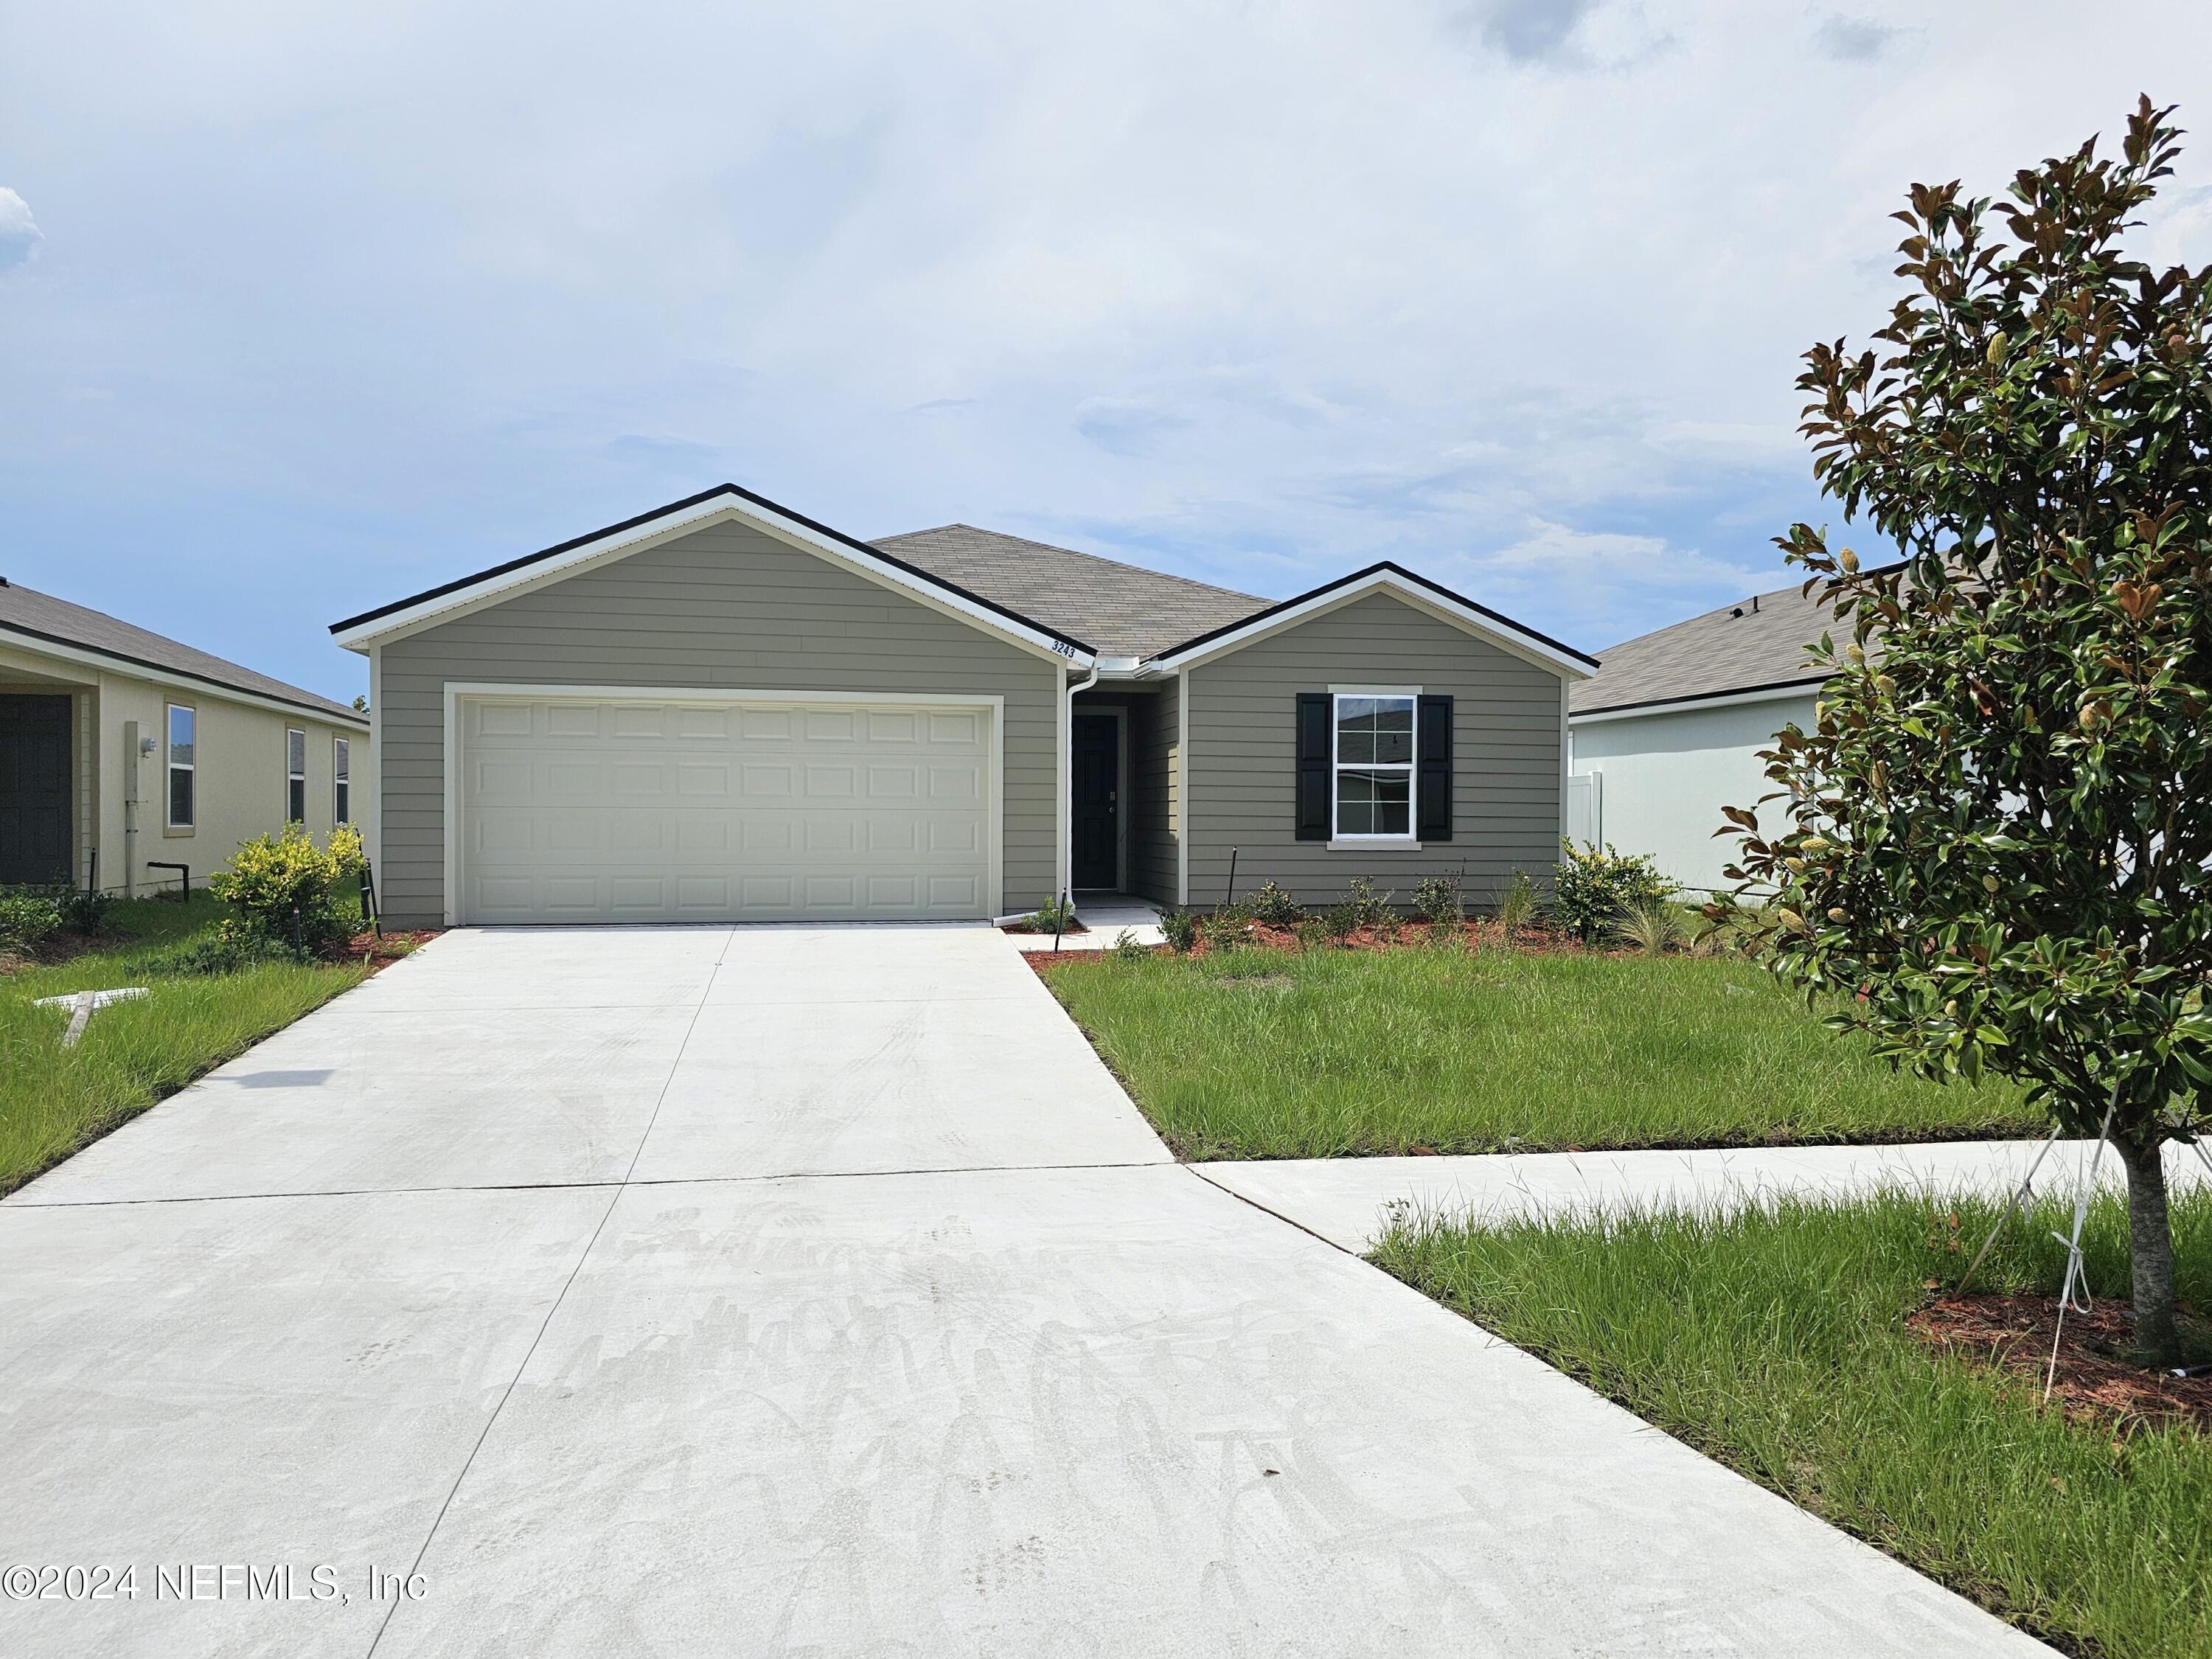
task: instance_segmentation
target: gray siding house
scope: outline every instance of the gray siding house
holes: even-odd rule
[[[1066,891],[1129,892],[1164,903],[1212,904],[1225,896],[1233,855],[1240,892],[1273,879],[1312,905],[1335,902],[1358,875],[1403,890],[1433,871],[1462,875],[1480,903],[1519,869],[1541,875],[1555,860],[1565,809],[1568,685],[1595,671],[1594,660],[1396,566],[1384,563],[1279,603],[962,525],[863,543],[731,484],[338,623],[332,634],[369,659],[379,781],[369,836],[386,913],[395,925],[1007,918]]]

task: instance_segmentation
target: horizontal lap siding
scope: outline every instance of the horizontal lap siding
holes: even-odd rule
[[[1033,909],[1054,890],[1058,666],[911,599],[742,525],[718,525],[498,604],[380,647],[382,839],[380,894],[394,924],[434,925],[444,912],[444,691],[448,681],[1004,696],[1004,898],[1009,910]]]
[[[1243,895],[1273,879],[1309,907],[1340,902],[1352,877],[1367,875],[1405,900],[1423,875],[1463,872],[1471,903],[1492,903],[1517,868],[1544,880],[1557,860],[1561,824],[1564,715],[1559,678],[1399,600],[1376,593],[1188,672],[1190,902],[1210,906],[1224,897],[1231,848],[1237,849],[1237,887]],[[1376,848],[1340,851],[1294,838],[1295,696],[1334,686],[1408,686],[1454,697],[1455,840],[1419,851]]]

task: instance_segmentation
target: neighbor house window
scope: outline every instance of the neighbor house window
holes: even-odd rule
[[[286,733],[287,773],[287,811],[289,821],[304,823],[306,801],[306,736],[302,730],[288,730]]]
[[[333,824],[343,824],[351,822],[349,805],[349,741],[343,738],[334,738],[333,753]]]
[[[195,744],[196,711],[188,706],[168,705],[167,710],[167,824],[173,829],[190,829],[195,823]]]
[[[1340,839],[1364,838],[1411,840],[1413,831],[1415,697],[1410,695],[1339,694],[1334,697],[1334,836]]]

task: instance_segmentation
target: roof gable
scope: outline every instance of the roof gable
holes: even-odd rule
[[[1187,641],[1163,653],[1147,666],[1165,670],[1191,667],[1297,626],[1327,612],[1373,594],[1384,593],[1440,617],[1514,655],[1539,665],[1572,681],[1585,678],[1597,669],[1597,660],[1392,562],[1382,562]]]
[[[1702,700],[1792,685],[1820,684],[1826,675],[1807,663],[1805,648],[1836,622],[1824,598],[1793,586],[1765,592],[1636,637],[1603,651],[1601,672],[1572,690],[1570,712],[1576,715],[1684,701]]]
[[[725,483],[697,495],[333,623],[331,630],[340,644],[359,651],[631,555],[725,519],[738,518],[780,539],[896,589],[1041,653],[1087,663],[1096,653],[1084,639],[1020,614],[1003,604],[797,514],[733,484]]]

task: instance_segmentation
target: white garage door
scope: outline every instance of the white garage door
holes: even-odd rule
[[[971,919],[990,915],[988,812],[993,802],[994,712],[988,706],[469,696],[458,701],[461,920],[483,923],[594,921]]]

